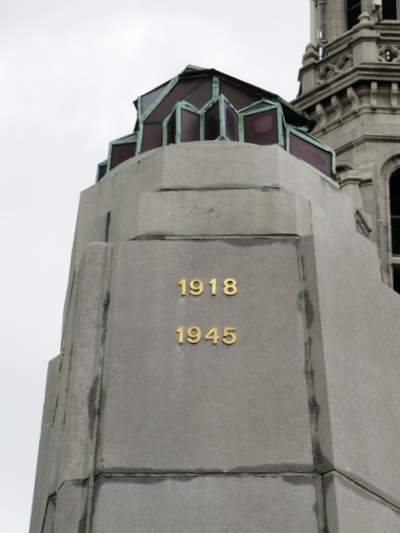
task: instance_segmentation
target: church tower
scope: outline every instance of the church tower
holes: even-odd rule
[[[359,212],[364,214],[363,220],[370,220],[370,236],[377,243],[381,262],[381,273],[384,281],[400,293],[400,96],[399,92],[400,74],[400,0],[311,0],[311,40],[306,49],[299,75],[300,91],[295,103],[297,107],[306,112],[314,119],[313,135],[336,151],[339,179],[342,188],[360,199]]]

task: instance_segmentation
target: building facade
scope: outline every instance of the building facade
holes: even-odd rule
[[[311,0],[311,41],[306,50],[299,76],[300,90],[295,105],[309,114],[315,121],[313,134],[336,151],[338,170],[342,187],[353,194],[358,187],[362,200],[360,207],[370,216],[371,238],[377,242],[382,266],[382,279],[400,292],[400,182],[399,178],[400,154],[400,3],[396,0]]]

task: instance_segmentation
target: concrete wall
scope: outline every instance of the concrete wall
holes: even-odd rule
[[[279,148],[228,143],[195,143],[160,149],[124,163],[82,195],[68,292],[64,314],[63,353],[50,367],[32,521],[30,533],[202,532],[333,533],[398,532],[400,525],[400,495],[396,465],[399,461],[399,335],[400,297],[381,283],[376,245],[356,232],[353,202],[334,182]],[[237,342],[230,346],[205,340],[195,345],[178,343],[177,327],[236,327]],[[238,293],[232,297],[220,293],[181,297],[178,284],[180,279],[237,279]]]

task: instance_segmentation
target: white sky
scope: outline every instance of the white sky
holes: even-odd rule
[[[297,73],[308,37],[308,0],[271,1],[194,0],[114,0],[110,3],[103,0],[2,0],[0,14],[0,134],[1,167],[0,226],[3,239],[1,249],[0,306],[0,452],[3,466],[0,484],[0,524],[4,533],[23,533],[28,532],[47,365],[48,360],[58,354],[62,313],[74,229],[80,191],[93,184],[97,163],[106,157],[108,141],[131,132],[136,114],[131,102],[138,96],[177,74],[188,64],[216,68],[292,100],[297,91]]]

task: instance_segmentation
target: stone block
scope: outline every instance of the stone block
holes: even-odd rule
[[[96,436],[99,389],[104,324],[108,295],[110,276],[111,246],[103,243],[91,243],[86,249],[77,278],[77,299],[72,322],[65,339],[66,351],[64,355],[63,376],[67,389],[68,402],[60,404],[60,416],[63,420],[63,438],[58,461],[57,486],[66,480],[82,479],[87,477],[93,465],[93,450],[92,443]]]
[[[311,233],[310,207],[301,197],[279,190],[266,191],[248,190],[227,190],[209,191],[193,191],[144,193],[141,198],[138,231],[140,235],[269,235],[273,234],[282,235],[299,235]]]
[[[304,326],[299,297],[301,291],[296,238],[276,239],[246,239],[207,241],[137,241],[115,246],[104,368],[102,411],[97,469],[139,471],[147,470],[188,471],[312,471],[311,434],[308,407],[308,392],[305,373]],[[200,326],[205,334],[210,328],[236,327],[238,342],[231,346],[204,340],[196,345],[179,345],[176,331],[179,326]],[[207,281],[213,279],[237,278],[239,291],[236,296],[210,295]],[[206,282],[205,294],[197,297],[180,295],[178,283],[183,278],[200,278]]]
[[[400,529],[400,509],[395,509],[373,494],[347,479],[342,476],[335,474],[328,474],[324,480],[325,504],[328,529],[329,533],[375,533],[379,532],[392,533],[397,533]]]
[[[217,189],[241,188],[245,189],[260,188],[267,186],[277,186],[277,178],[279,174],[279,160],[275,153],[281,149],[277,146],[261,147],[257,145],[228,142],[213,142],[199,142],[168,146],[163,152],[162,185],[165,190],[194,189]]]
[[[400,437],[400,361],[399,356],[400,334],[399,326],[400,308],[400,296],[383,284],[368,263],[367,259],[371,242],[357,234],[344,234],[314,209],[313,227],[316,269],[313,282],[311,274],[305,284],[317,282],[318,304],[314,309],[320,323],[322,353],[325,377],[321,376],[326,385],[326,402],[322,401],[320,407],[329,418],[328,435],[323,436],[322,455],[339,471],[349,476],[367,488],[396,504],[400,503],[400,487],[398,481],[398,471],[392,466],[400,463],[400,449],[398,445]],[[308,268],[306,258],[305,265],[306,273]]]
[[[60,367],[61,355],[49,361],[47,379],[42,421],[35,485],[30,528],[30,533],[35,533],[40,530],[45,517],[48,500],[50,470],[50,466],[52,457],[53,425],[58,392],[58,376]],[[50,516],[53,512],[50,508],[48,522],[52,520]]]
[[[81,193],[71,267],[77,269],[85,249],[90,241],[104,241],[106,233],[105,221],[108,213],[110,213],[108,233],[109,240],[113,242],[131,238],[131,230],[135,231],[138,214],[138,207],[141,193],[145,191],[158,190],[161,186],[163,162],[163,150],[157,150],[129,159],[109,172],[101,181],[85,190]]]
[[[87,531],[87,524],[90,520],[89,516],[88,499],[88,481],[71,481],[63,484],[57,492],[55,522],[55,526],[51,533],[55,532],[60,533],[78,533]]]
[[[298,478],[292,477],[212,477],[204,476],[195,478],[126,478],[102,480],[97,489],[93,523],[93,533],[125,533],[129,531],[137,533],[220,533],[224,532],[235,533],[249,532],[254,533],[318,533],[315,510],[316,500],[312,476]]]

